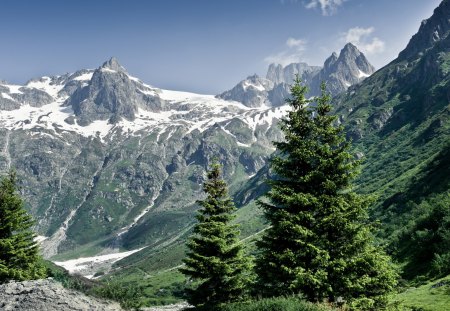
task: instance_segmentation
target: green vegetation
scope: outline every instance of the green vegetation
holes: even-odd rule
[[[276,298],[268,298],[255,301],[233,303],[211,309],[204,310],[200,308],[197,310],[208,311],[330,311],[334,309],[326,306],[322,306],[315,304],[307,302],[299,298],[293,297],[287,298],[281,297]]]
[[[325,300],[331,303],[345,303],[353,309],[364,310],[380,309],[386,307],[389,295],[394,291],[397,276],[389,262],[389,258],[374,245],[367,213],[369,199],[353,192],[351,188],[351,182],[355,175],[359,163],[349,154],[350,144],[345,140],[343,126],[335,126],[337,117],[329,114],[331,110],[330,99],[323,83],[321,96],[315,99],[317,105],[309,109],[305,96],[307,89],[297,78],[291,89],[292,98],[287,101],[292,108],[287,117],[281,120],[281,128],[285,135],[285,141],[274,143],[279,153],[271,160],[272,167],[277,175],[270,183],[272,187],[266,196],[270,201],[259,201],[271,226],[257,244],[261,251],[256,263],[256,271],[258,275],[258,293],[268,297],[303,294],[308,301],[317,302]]]
[[[405,227],[398,239],[395,253],[398,258],[407,258],[408,260],[403,269],[405,276],[409,278],[416,276],[416,281],[419,281],[425,277],[430,278],[436,278],[448,275],[450,274],[450,194],[438,196],[429,201],[425,201],[418,205],[413,205],[412,210],[420,212],[415,220]]]
[[[242,244],[238,241],[239,231],[237,226],[230,223],[234,217],[232,213],[236,210],[228,194],[226,183],[221,179],[220,165],[214,162],[207,174],[208,179],[204,184],[204,191],[207,195],[206,199],[197,202],[201,207],[197,215],[198,222],[194,228],[194,233],[187,243],[189,251],[183,261],[185,266],[179,269],[182,273],[194,280],[194,287],[186,289],[187,301],[196,306],[209,307],[242,299],[248,281],[245,275],[250,264],[243,253]]]
[[[377,199],[370,211],[372,219],[380,220],[381,226],[377,237],[379,242],[386,245],[386,249],[398,263],[401,269],[402,283],[405,287],[420,286],[400,294],[399,298],[405,298],[405,305],[426,310],[448,310],[443,305],[450,305],[450,294],[442,288],[430,290],[430,285],[440,278],[449,274],[449,223],[448,218],[450,206],[450,107],[448,99],[448,92],[450,85],[449,64],[450,54],[448,50],[450,39],[448,36],[439,43],[408,60],[397,59],[345,93],[335,99],[338,114],[342,116],[348,135],[353,138],[355,149],[363,159],[362,174],[357,178],[358,192],[375,195]]]
[[[0,283],[4,283],[10,280],[19,280],[38,279],[46,276],[45,270],[40,261],[38,245],[34,240],[35,235],[31,230],[33,223],[33,218],[24,210],[24,203],[18,192],[16,172],[10,171],[7,176],[3,177],[0,182]]]
[[[395,298],[396,300],[412,310],[420,311],[448,311],[450,303],[450,276],[429,282],[428,282],[418,287],[408,287]]]

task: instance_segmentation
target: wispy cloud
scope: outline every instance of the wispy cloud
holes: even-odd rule
[[[327,16],[333,15],[337,12],[337,8],[343,4],[343,3],[348,0],[308,0],[308,2],[304,4],[307,9],[311,9],[320,8],[322,12],[322,15]]]
[[[375,29],[374,27],[363,28],[361,27],[350,28],[347,32],[341,34],[340,41],[346,43],[350,42],[357,46],[363,53],[370,55],[377,54],[383,52],[385,48],[385,42],[378,38],[373,36]]]
[[[307,41],[303,39],[298,39],[290,37],[286,41],[284,50],[276,54],[267,56],[264,61],[268,63],[276,63],[285,66],[291,63],[299,62],[303,54],[306,49]]]

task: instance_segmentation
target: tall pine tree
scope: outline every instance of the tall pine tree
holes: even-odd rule
[[[259,203],[265,211],[265,215],[271,226],[264,234],[258,245],[260,252],[256,265],[261,295],[270,296],[301,294],[311,301],[344,301],[358,308],[382,308],[387,302],[387,296],[394,288],[396,281],[396,274],[389,264],[389,258],[379,249],[374,246],[371,231],[372,227],[368,220],[367,210],[371,200],[352,191],[351,183],[357,172],[359,163],[349,152],[350,144],[345,139],[343,127],[336,124],[336,116],[330,115],[332,109],[329,96],[323,83],[321,96],[317,97],[313,105],[305,97],[307,89],[297,78],[291,89],[292,97],[287,100],[292,108],[287,117],[281,121],[281,128],[285,136],[285,141],[274,142],[279,154],[271,160],[271,166],[277,177],[270,181],[271,189],[267,195],[268,200],[261,200]]]
[[[203,190],[207,195],[207,199],[196,202],[201,206],[196,217],[198,222],[194,228],[193,235],[187,244],[189,251],[184,261],[185,266],[179,270],[187,276],[193,279],[194,288],[187,289],[188,302],[196,306],[204,306],[208,307],[239,300],[245,292],[246,285],[246,273],[248,269],[248,260],[244,257],[242,244],[238,241],[239,231],[237,226],[230,223],[234,216],[235,207],[228,194],[226,182],[220,178],[220,167],[219,163],[213,163],[207,174],[208,180],[204,183]]]
[[[34,240],[35,236],[31,229],[33,222],[32,218],[24,209],[24,205],[23,201],[17,192],[17,181],[16,174],[11,171],[8,175],[2,178],[0,182],[0,284],[12,280],[20,280],[35,279],[45,277],[45,269],[40,263],[37,244]]]

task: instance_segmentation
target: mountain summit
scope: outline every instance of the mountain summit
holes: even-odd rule
[[[363,53],[359,51],[357,47],[351,43],[347,43],[340,52],[339,57],[335,52],[326,60],[322,69],[318,74],[313,77],[310,86],[310,93],[317,96],[320,92],[320,84],[324,81],[327,85],[327,89],[332,95],[336,95],[346,90],[351,86],[358,83],[375,72],[375,68],[371,65]]]
[[[76,116],[78,124],[83,125],[87,125],[96,120],[108,120],[114,124],[122,118],[133,121],[139,108],[155,111],[160,111],[164,105],[164,101],[147,86],[142,83],[137,79],[128,75],[124,67],[120,65],[117,59],[113,57],[93,72],[92,77],[86,84],[76,89],[72,95],[66,101],[68,105],[72,106]]]
[[[399,55],[399,59],[405,60],[419,56],[418,54],[434,46],[448,36],[450,29],[450,0],[443,0],[439,6],[434,11],[433,15],[429,18],[423,21],[422,22],[418,32],[411,38],[407,46]]]
[[[101,68],[108,69],[115,71],[122,71],[126,72],[125,68],[119,64],[119,62],[117,58],[113,57],[111,57],[108,61],[104,62]]]

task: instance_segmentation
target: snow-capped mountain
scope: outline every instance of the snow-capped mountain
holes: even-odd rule
[[[249,126],[254,127],[258,124],[272,124],[271,115],[278,117],[280,109],[270,109],[247,103],[225,101],[210,95],[164,90],[153,87],[128,74],[114,57],[96,70],[82,70],[64,76],[46,77],[32,80],[23,86],[0,82],[0,127],[10,130],[29,129],[39,128],[49,130],[55,133],[66,132],[78,133],[86,137],[93,136],[106,137],[111,131],[121,129],[125,132],[134,133],[141,130],[159,128],[166,126],[183,126],[188,134],[195,129],[202,131],[216,123],[226,121],[237,117]],[[274,84],[266,79],[263,83],[244,84],[242,88],[260,91],[266,87],[271,88]]]
[[[350,47],[348,53],[343,50],[338,58],[322,69],[298,64],[286,68],[274,67],[270,70],[275,81],[254,76],[248,77],[231,90],[217,96],[165,90],[149,85],[130,75],[114,57],[95,69],[84,69],[71,74],[33,79],[22,86],[0,81],[0,166],[4,172],[14,167],[22,178],[22,190],[29,209],[37,219],[37,230],[44,240],[44,254],[48,257],[83,246],[102,243],[103,247],[127,247],[131,249],[156,241],[158,236],[167,230],[167,221],[178,224],[166,234],[178,234],[190,226],[194,204],[200,195],[204,169],[213,157],[219,157],[224,164],[226,177],[233,183],[243,182],[264,166],[267,158],[273,151],[272,141],[281,139],[281,134],[276,124],[288,109],[283,100],[289,95],[289,74],[293,72],[308,75],[315,74],[310,81],[324,72],[330,77],[343,77],[352,83],[359,81],[345,76],[357,70],[370,74],[370,70],[352,65],[352,61],[359,66],[357,53]],[[167,212],[175,214],[168,221]],[[343,72],[340,76],[335,75],[336,71]]]
[[[262,106],[250,107],[240,102],[224,100],[213,96],[159,89],[144,83],[131,75],[113,58],[94,70],[81,70],[71,74],[34,79],[22,86],[0,82],[0,166],[3,172],[14,167],[22,178],[22,189],[28,208],[37,220],[37,230],[42,237],[45,256],[50,257],[56,254],[99,243],[108,248],[123,246],[134,248],[145,240],[153,244],[167,227],[167,221],[179,224],[167,234],[177,234],[189,227],[192,220],[192,209],[201,192],[202,173],[212,157],[219,157],[225,165],[225,176],[235,182],[244,181],[258,171],[264,164],[267,157],[273,150],[271,141],[281,137],[276,124],[287,108]],[[256,85],[247,85],[247,89],[264,87]],[[169,220],[165,211],[175,214]]]

